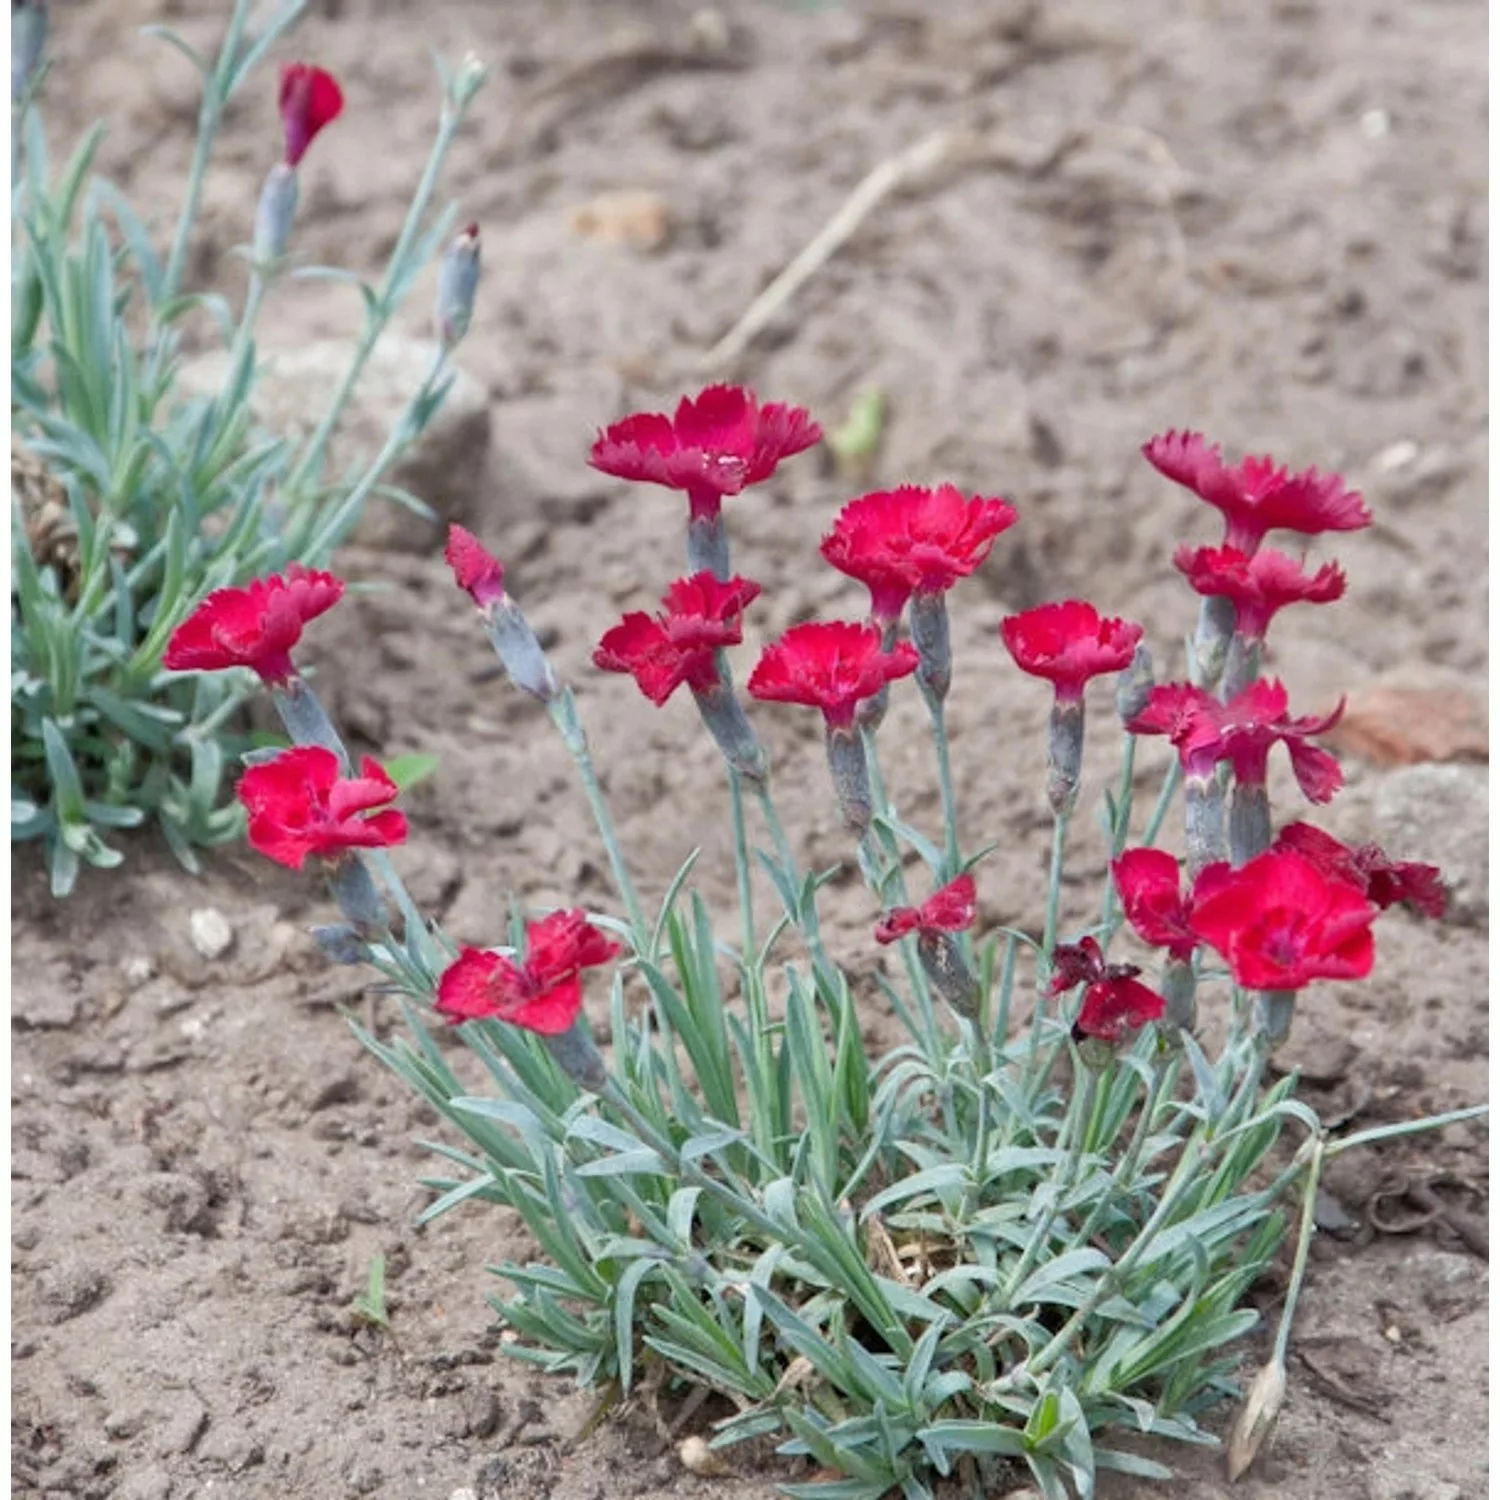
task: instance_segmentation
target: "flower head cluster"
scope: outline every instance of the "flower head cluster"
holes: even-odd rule
[[[907,642],[898,642],[887,651],[883,646],[878,626],[848,622],[811,622],[792,627],[776,642],[766,647],[747,684],[751,695],[762,700],[794,703],[820,708],[830,729],[852,730],[857,703],[875,695],[887,683],[911,674],[917,668],[917,651]]]
[[[759,584],[738,577],[722,582],[706,570],[672,583],[662,599],[662,612],[655,616],[633,611],[602,637],[592,659],[603,670],[631,673],[645,696],[660,707],[683,682],[701,693],[717,682],[716,651],[741,642],[743,611],[761,592]]]
[[[1223,514],[1226,524],[1224,546],[1250,555],[1256,551],[1268,530],[1289,529],[1306,535],[1362,529],[1373,520],[1359,492],[1347,490],[1339,474],[1322,475],[1314,467],[1294,475],[1267,457],[1247,457],[1234,466],[1224,463],[1218,444],[1209,444],[1200,433],[1168,431],[1149,440],[1142,448],[1143,455],[1160,473],[1196,494]]]
[[[1071,600],[1044,605],[1004,619],[999,632],[1017,666],[1027,673],[1052,681],[1059,699],[1078,700],[1086,682],[1095,676],[1127,669],[1143,636],[1142,626],[1118,618],[1103,618],[1091,603]]]
[[[1076,944],[1058,944],[1053,953],[1054,969],[1049,993],[1057,996],[1083,983],[1087,988],[1073,1028],[1075,1041],[1088,1037],[1112,1044],[1121,1041],[1126,1033],[1163,1016],[1166,1006],[1165,998],[1138,980],[1139,967],[1131,964],[1106,964],[1097,940],[1088,935]]]
[[[874,492],[846,503],[820,547],[823,557],[835,568],[869,587],[872,616],[883,625],[897,620],[912,594],[944,593],[959,579],[973,573],[986,559],[996,537],[1016,521],[1017,511],[1003,498],[966,497],[954,485],[946,484],[933,488],[905,486],[886,492]]]
[[[594,443],[588,460],[594,468],[623,479],[649,482],[685,491],[694,516],[717,516],[722,500],[770,477],[781,460],[806,450],[821,439],[821,429],[803,408],[777,403],[760,404],[751,389],[715,384],[693,398],[682,398],[673,416],[652,412],[630,416],[604,429]]]
[[[281,684],[295,674],[289,651],[299,642],[304,624],[331,609],[344,593],[344,582],[332,574],[307,569],[293,562],[283,575],[272,575],[240,587],[223,588],[210,593],[174,632],[163,655],[163,666],[172,671],[214,671],[243,666],[253,669],[267,684]]]
[[[278,863],[300,871],[309,856],[335,863],[350,849],[387,847],[404,842],[407,835],[406,816],[388,806],[398,794],[397,786],[373,758],[364,757],[358,777],[344,778],[337,755],[321,746],[296,746],[244,771],[236,791],[248,814],[248,840],[253,848]]]
[[[446,969],[439,981],[435,1009],[453,1023],[493,1017],[549,1037],[569,1032],[582,1009],[582,970],[607,964],[621,949],[590,924],[582,910],[560,910],[527,925],[525,954],[522,962],[491,951],[464,946],[458,959]]]
[[[301,63],[294,63],[281,68],[278,103],[285,137],[284,161],[287,166],[296,167],[316,135],[342,113],[343,101],[342,91],[333,76],[321,68]]]

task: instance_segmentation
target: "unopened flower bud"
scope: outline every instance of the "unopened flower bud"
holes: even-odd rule
[[[274,265],[284,256],[298,201],[298,182],[295,168],[283,161],[275,164],[267,175],[262,188],[256,214],[252,252],[254,265],[263,270]]]
[[[557,698],[561,690],[557,677],[538,639],[517,605],[506,595],[483,610],[486,632],[511,682],[517,687],[546,704]]]
[[[867,763],[862,740],[857,731],[829,726],[826,737],[827,756],[842,817],[847,827],[861,838],[870,824],[872,805]]]
[[[473,51],[465,54],[450,82],[448,90],[448,101],[451,108],[461,112],[467,107],[485,80],[488,69]]]
[[[597,1094],[603,1091],[608,1081],[607,1069],[590,1033],[587,1021],[580,1017],[568,1031],[553,1035],[544,1035],[541,1040],[560,1069],[582,1089]]]
[[[951,681],[951,651],[949,625],[945,596],[942,592],[918,592],[912,596],[910,608],[910,625],[912,640],[919,654],[918,679],[938,701],[946,697]]]
[[[45,0],[20,0],[12,5],[12,104],[22,99],[41,62],[46,42],[48,18]]]
[[[444,349],[451,350],[462,340],[469,328],[480,269],[480,235],[478,225],[471,223],[453,240],[444,254],[439,273],[436,309],[437,335]]]
[[[1049,721],[1047,800],[1055,815],[1062,816],[1070,812],[1077,798],[1081,777],[1081,765],[1084,729],[1084,704],[1081,696],[1065,696],[1058,694],[1055,698]]]
[[[1141,645],[1136,648],[1130,666],[1116,678],[1116,707],[1119,717],[1127,724],[1146,709],[1154,682],[1153,660],[1148,647]]]
[[[1282,1406],[1287,1385],[1285,1367],[1281,1362],[1274,1359],[1259,1370],[1249,1388],[1226,1447],[1226,1465],[1229,1479],[1234,1482],[1248,1469],[1273,1426]]]

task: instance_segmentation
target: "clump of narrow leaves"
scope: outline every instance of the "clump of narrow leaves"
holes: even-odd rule
[[[17,6],[13,17],[12,296],[12,839],[42,841],[55,894],[68,893],[83,862],[108,867],[123,859],[110,834],[154,819],[183,863],[196,868],[194,849],[238,836],[245,824],[225,785],[227,767],[248,742],[239,711],[254,685],[249,675],[180,677],[164,672],[163,652],[174,629],[203,596],[295,562],[319,565],[348,531],[402,449],[420,432],[447,393],[446,358],[468,318],[454,297],[473,299],[477,230],[451,249],[438,320],[443,355],[376,457],[352,474],[327,473],[327,447],[373,346],[418,272],[449,236],[454,212],[430,213],[432,183],[483,74],[473,62],[443,80],[442,117],[430,164],[379,287],[326,267],[291,268],[286,252],[296,209],[299,163],[325,127],[337,141],[343,94],[326,71],[300,62],[281,69],[264,191],[244,212],[248,287],[238,313],[221,296],[183,290],[205,169],[225,108],[306,5],[286,3],[257,35],[249,31],[250,0],[234,0],[218,57],[209,60],[165,27],[147,28],[179,51],[203,78],[198,145],[170,247],[164,251],[118,187],[92,171],[104,125],[95,126],[60,172],[51,168],[40,101],[45,89],[45,6]],[[250,408],[259,372],[254,329],[263,300],[280,275],[321,276],[361,286],[367,327],[351,353],[348,374],[305,441],[255,429]],[[231,354],[221,390],[192,398],[178,385],[181,328],[191,316],[216,333]]]

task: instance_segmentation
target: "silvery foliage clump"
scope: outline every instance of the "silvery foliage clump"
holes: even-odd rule
[[[432,418],[450,385],[449,341],[378,454],[345,473],[329,472],[328,446],[372,350],[421,271],[450,235],[456,210],[430,211],[439,170],[484,74],[472,59],[442,78],[437,140],[378,285],[340,269],[247,259],[249,286],[238,314],[218,293],[184,290],[202,186],[224,111],[306,7],[292,0],[252,34],[249,0],[235,0],[218,57],[208,59],[164,27],[148,27],[200,73],[203,88],[195,153],[168,251],[119,187],[92,170],[105,125],[95,124],[60,170],[51,164],[41,104],[60,79],[44,60],[47,8],[35,0],[13,11],[12,298],[12,839],[42,841],[55,894],[71,891],[82,863],[111,868],[124,858],[111,833],[155,821],[184,865],[196,870],[195,848],[238,837],[244,820],[225,788],[225,772],[248,741],[240,712],[250,686],[238,676],[172,677],[162,671],[162,652],[173,629],[205,593],[296,562],[322,564],[377,492],[425,512],[422,502],[381,482],[395,460]],[[257,429],[250,410],[262,367],[254,326],[263,300],[279,275],[326,278],[358,289],[365,319],[342,382],[305,440]],[[210,396],[188,396],[177,382],[186,323],[191,315],[231,352],[222,387]],[[244,236],[252,237],[256,204],[245,204]]]

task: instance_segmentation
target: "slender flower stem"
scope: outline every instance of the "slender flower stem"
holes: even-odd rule
[[[1003,1298],[1005,1305],[1011,1305],[1017,1291],[1036,1264],[1057,1220],[1063,1200],[1074,1185],[1087,1133],[1087,1123],[1096,1093],[1097,1079],[1093,1069],[1077,1065],[1074,1079],[1080,1071],[1083,1077],[1076,1082],[1068,1112],[1059,1136],[1067,1140],[1066,1155],[1050,1182],[1048,1199],[1020,1258],[1007,1281]]]
[[[1296,1306],[1305,1275],[1310,1247],[1315,1227],[1315,1203],[1325,1156],[1325,1139],[1318,1137],[1314,1139],[1303,1190],[1302,1212],[1295,1252],[1274,1346],[1273,1361],[1284,1365]]]
[[[1174,1057],[1163,1067],[1156,1069],[1148,1095],[1141,1108],[1131,1140],[1125,1155],[1096,1201],[1083,1225],[1074,1239],[1075,1246],[1088,1246],[1118,1188],[1128,1192],[1133,1182],[1143,1148],[1162,1097],[1174,1087],[1181,1065],[1181,1057]]]
[[[919,679],[919,688],[930,715],[936,752],[944,826],[944,867],[939,884],[953,880],[958,875],[962,861],[958,831],[956,802],[951,767],[944,701],[925,681]]]
[[[197,137],[184,198],[162,282],[160,305],[165,306],[175,298],[180,287],[193,227],[197,218],[204,176],[225,103],[224,83],[238,50],[250,12],[250,0],[235,0],[219,58],[212,73],[205,76],[203,98],[200,106]]]
[[[1050,983],[1053,966],[1053,955],[1056,945],[1060,906],[1060,897],[1066,838],[1070,815],[1067,811],[1055,814],[1042,943],[1038,964],[1037,988],[1039,992],[1044,992]]]
[[[753,908],[753,897],[744,812],[742,775],[732,767],[727,767],[728,773],[733,827],[736,880],[742,927],[742,960],[747,966],[754,961],[756,942],[756,930]]]
[[[609,862],[615,886],[626,909],[637,953],[640,957],[649,959],[649,929],[630,873],[624,859],[611,815],[596,773],[587,741],[571,691],[565,689],[547,704],[548,713],[561,735],[578,772]]]
[[[768,778],[754,785],[762,812],[775,849],[777,861],[790,888],[801,891],[800,870],[776,810]],[[805,910],[788,910],[787,915],[802,933],[816,969],[831,983],[835,972],[823,946],[816,908],[815,893],[807,901]]]
[[[398,281],[404,278],[414,242],[436,185],[440,170],[465,113],[445,102],[436,139],[396,243],[388,259],[383,279],[350,366],[284,487],[294,497],[308,479],[320,470],[325,450],[369,358],[395,310],[395,293]]]
[[[1174,757],[1170,764],[1155,806],[1141,838],[1141,845],[1149,847],[1154,845],[1171,804],[1181,784],[1183,773],[1180,760]]]
[[[1113,824],[1110,830],[1111,844],[1111,860],[1119,857],[1129,839],[1129,828],[1133,804],[1133,781],[1137,736],[1127,733],[1125,737]],[[1119,924],[1117,905],[1118,896],[1112,872],[1107,872],[1103,902],[1101,947],[1107,948]]]
[[[446,368],[449,350],[440,346],[428,375],[410,403],[401,420],[393,425],[380,451],[361,477],[331,513],[324,516],[300,553],[310,565],[319,566],[342,538],[342,534],[357,516],[363,504],[390,466],[413,437],[416,411],[428,400]]]
[[[253,334],[268,285],[266,277],[259,268],[251,270],[246,300],[230,351],[228,384],[231,389],[238,383],[240,364],[248,357],[253,345]]]

